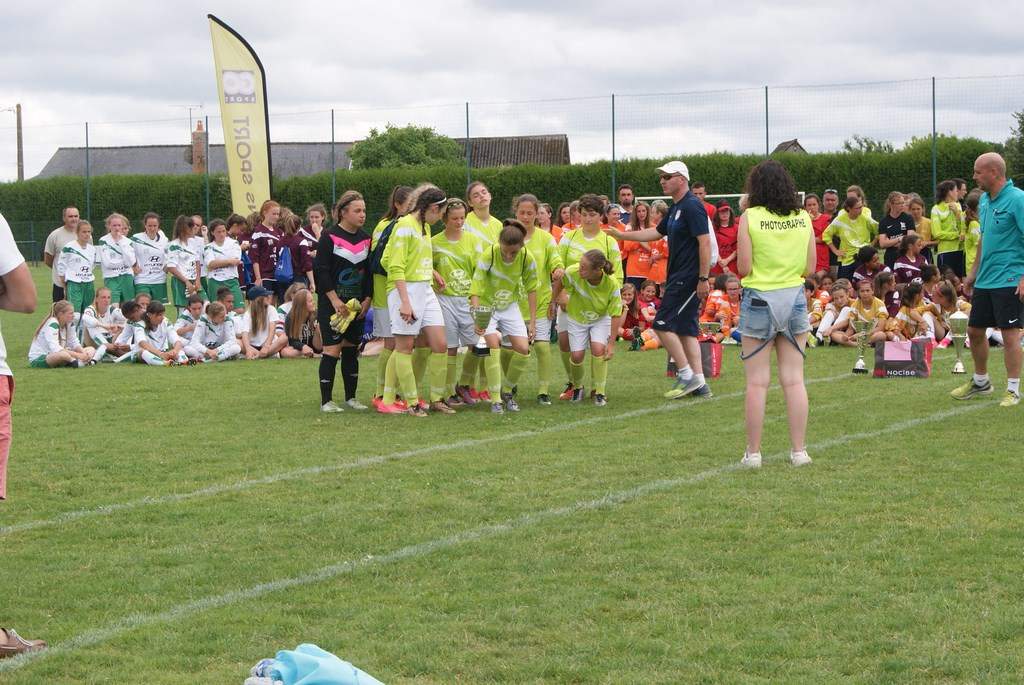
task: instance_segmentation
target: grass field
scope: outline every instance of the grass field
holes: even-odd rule
[[[257,659],[312,641],[389,683],[1018,683],[1024,680],[1024,582],[1021,571],[1022,413],[989,400],[953,403],[952,351],[937,351],[933,378],[882,380],[851,375],[855,352],[829,348],[808,353],[811,467],[791,469],[780,392],[770,392],[764,468],[756,473],[735,468],[743,450],[743,374],[734,348],[729,348],[713,401],[662,401],[664,354],[619,352],[611,366],[608,407],[525,404],[521,414],[494,417],[480,409],[422,420],[352,413],[319,414],[315,361],[272,361],[157,369],[139,365],[68,370],[27,369],[27,342],[42,317],[2,314],[3,333],[17,381],[8,502],[0,504],[0,624],[49,641],[52,648],[32,659],[0,662],[1,683],[240,683]],[[361,398],[367,402],[376,362],[364,360]],[[1001,390],[1005,376],[996,351],[992,379]],[[520,388],[523,398],[533,397],[532,370]],[[49,296],[46,274],[36,272],[42,295]]]

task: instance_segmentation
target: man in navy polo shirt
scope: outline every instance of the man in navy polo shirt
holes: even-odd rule
[[[972,380],[951,392],[953,399],[965,400],[977,395],[991,394],[993,390],[987,371],[989,347],[986,332],[987,328],[999,328],[1004,342],[1004,361],[1007,373],[1007,391],[999,406],[1012,407],[1020,403],[1020,375],[1022,364],[1021,329],[1024,324],[1024,190],[1015,187],[1012,180],[1007,179],[1005,160],[996,153],[989,152],[979,156],[974,165],[974,178],[983,192],[979,206],[981,233],[974,264],[963,283],[968,295],[973,291],[968,332],[975,369]]]
[[[708,281],[712,254],[710,223],[702,202],[689,188],[689,170],[682,161],[672,161],[659,168],[661,186],[664,193],[672,197],[673,203],[665,216],[656,228],[625,232],[608,231],[615,239],[645,242],[667,237],[669,250],[664,296],[652,326],[663,346],[675,361],[678,369],[676,383],[664,396],[669,399],[676,399],[691,394],[705,398],[711,397],[712,393],[704,378],[698,339],[698,320],[702,304],[710,290]]]

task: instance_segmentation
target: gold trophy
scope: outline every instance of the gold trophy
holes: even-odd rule
[[[702,337],[711,340],[712,336],[720,332],[722,327],[721,323],[716,321],[710,322],[699,322],[698,326]]]
[[[952,370],[952,374],[965,374],[965,367],[961,357],[967,335],[968,323],[969,319],[968,315],[960,311],[958,311],[949,316],[948,320],[951,336],[956,354],[956,360]]]
[[[853,321],[853,326],[858,337],[858,358],[852,371],[857,374],[868,374],[865,361],[865,354],[868,343],[868,338],[872,329],[874,328],[874,322],[865,320],[858,318]]]
[[[482,305],[470,306],[470,313],[473,318],[475,326],[480,329],[486,330],[491,320],[493,312],[493,307]],[[488,356],[490,353],[485,337],[481,335],[472,350],[473,354],[477,356]]]

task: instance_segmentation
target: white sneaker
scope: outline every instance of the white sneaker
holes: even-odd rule
[[[343,408],[332,401],[330,401],[321,406],[321,412],[326,413],[340,413],[344,411]]]
[[[368,407],[355,398],[351,398],[346,401],[346,403],[351,409],[363,411],[368,409]]]
[[[790,461],[793,466],[796,467],[807,465],[813,463],[805,449],[800,451],[795,451],[791,452]]]
[[[762,463],[762,457],[760,453],[746,453],[746,451],[740,463],[741,467],[753,469],[757,469],[761,467]]]

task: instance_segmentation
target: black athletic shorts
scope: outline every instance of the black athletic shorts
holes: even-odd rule
[[[699,332],[698,327],[698,321],[702,303],[696,292],[697,278],[677,280],[671,280],[666,283],[661,303],[652,326],[656,330],[673,332],[680,336],[697,337]]]
[[[356,347],[360,344],[365,323],[365,318],[356,318],[342,334],[337,333],[330,325],[330,318],[335,312],[328,299],[325,303],[318,303],[317,319],[324,347],[339,345],[345,340]]]
[[[1024,319],[1024,304],[1016,293],[1016,287],[989,289],[975,288],[971,300],[971,309],[969,317],[969,326],[973,328],[987,328],[992,327],[1000,329],[1022,328],[1022,319]]]

